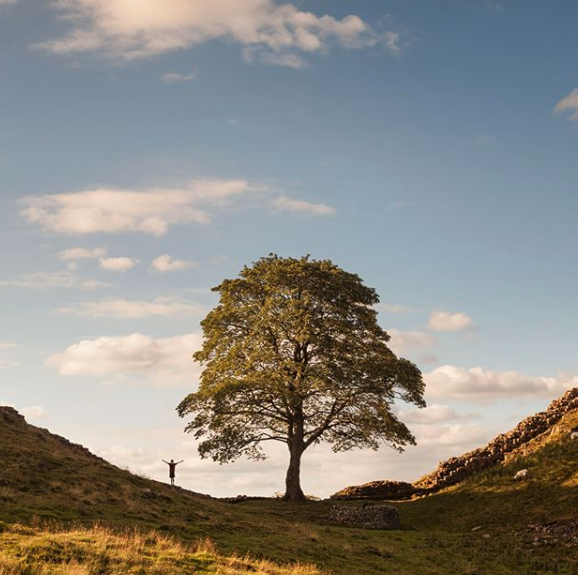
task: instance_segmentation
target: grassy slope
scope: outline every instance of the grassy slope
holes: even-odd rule
[[[305,565],[279,566],[270,562],[246,557],[220,555],[209,540],[193,545],[186,545],[173,538],[165,537],[153,531],[148,532],[128,531],[119,533],[100,526],[63,530],[45,527],[1,526],[3,530],[0,534],[0,575],[123,575],[130,573],[157,575],[208,575],[212,574],[231,575],[323,575],[315,567]]]
[[[188,492],[132,475],[63,442],[43,430],[23,425],[0,425],[0,519],[8,523],[34,523],[35,517],[65,523],[75,522],[89,526],[96,520],[118,529],[134,528],[155,529],[164,536],[175,537],[185,545],[209,537],[223,554],[250,554],[257,559],[266,558],[281,564],[298,560],[344,575],[458,575],[477,572],[482,575],[517,575],[545,573],[578,573],[577,549],[564,544],[532,545],[534,534],[523,532],[527,525],[563,518],[574,518],[578,515],[577,474],[578,442],[572,442],[565,431],[578,424],[578,413],[568,415],[557,427],[563,431],[558,435],[539,438],[530,451],[461,485],[422,499],[397,504],[404,529],[396,532],[367,531],[334,527],[325,524],[331,502],[315,502],[293,505],[277,501],[251,501],[234,505],[198,497]],[[531,470],[531,479],[524,483],[513,483],[514,471],[526,467]],[[46,531],[18,535],[22,544],[34,537],[41,543]],[[127,572],[155,573],[150,566],[143,571],[118,571]],[[0,539],[0,549],[6,550],[6,539]],[[2,537],[15,538],[9,529]],[[169,573],[185,573],[174,568]],[[157,556],[155,549],[150,549],[151,556]]]

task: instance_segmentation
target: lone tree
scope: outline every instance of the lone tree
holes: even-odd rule
[[[330,442],[334,452],[367,447],[377,449],[382,441],[401,452],[406,444],[416,444],[413,435],[390,409],[396,398],[424,407],[424,384],[419,369],[410,361],[397,357],[387,346],[390,336],[377,324],[377,314],[372,306],[380,301],[375,290],[364,285],[359,276],[344,271],[330,261],[311,260],[308,256],[298,259],[270,255],[243,269],[237,279],[226,280],[212,290],[220,293],[220,303],[203,319],[204,345],[193,357],[204,366],[198,391],[187,396],[177,408],[180,416],[194,415],[186,430],[202,440],[198,447],[200,455],[222,463],[233,461],[242,455],[263,460],[262,443],[268,441],[285,442],[290,452],[285,499],[297,502],[305,499],[300,483],[301,457],[307,448],[322,441]]]

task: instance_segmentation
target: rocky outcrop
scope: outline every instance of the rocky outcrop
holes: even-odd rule
[[[24,417],[15,409],[11,407],[5,406],[0,406],[0,423],[10,424],[14,425],[25,424],[26,422]]]
[[[438,468],[432,473],[411,484],[389,481],[377,481],[358,486],[348,487],[333,495],[333,499],[402,499],[417,495],[427,494],[458,483],[475,474],[502,462],[537,437],[550,430],[567,414],[578,409],[578,388],[573,388],[558,399],[553,401],[545,411],[527,417],[509,432],[498,436],[485,447],[476,449],[461,456],[451,458],[439,464]]]
[[[574,388],[565,393],[561,398],[553,401],[546,411],[537,413],[525,419],[509,432],[498,436],[485,447],[474,450],[459,457],[455,457],[439,464],[438,468],[431,474],[426,476],[413,484],[417,490],[427,492],[436,491],[444,487],[456,484],[478,472],[489,468],[505,460],[507,456],[551,428],[570,412],[578,409],[578,388]]]
[[[348,487],[332,495],[330,499],[339,500],[362,500],[364,499],[377,500],[381,499],[386,500],[399,500],[411,498],[415,493],[416,490],[411,483],[396,481],[375,481],[358,486],[354,486]]]
[[[395,507],[383,505],[376,505],[357,507],[336,505],[331,508],[329,519],[331,524],[349,527],[367,529],[380,529],[384,530],[399,529],[400,525],[398,512]]]

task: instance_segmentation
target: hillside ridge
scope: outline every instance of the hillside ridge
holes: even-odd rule
[[[475,449],[460,456],[452,457],[439,463],[437,469],[412,483],[384,480],[371,482],[358,486],[349,486],[332,495],[330,499],[404,499],[436,492],[444,488],[455,485],[476,474],[486,470],[504,461],[521,450],[533,440],[551,430],[565,415],[578,409],[578,388],[572,388],[561,397],[552,401],[546,410],[526,417],[514,428],[508,432],[498,435],[485,446]]]

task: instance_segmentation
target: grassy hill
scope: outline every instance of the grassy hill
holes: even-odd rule
[[[291,504],[275,500],[249,501],[233,505],[133,475],[46,431],[29,425],[14,410],[0,407],[0,575],[154,573],[158,575],[200,573],[260,573],[306,575],[323,572],[347,575],[473,575],[578,574],[578,550],[573,535],[578,529],[578,441],[571,440],[568,432],[578,424],[578,410],[567,414],[556,425],[513,454],[505,462],[435,494],[397,504],[403,528],[399,531],[371,531],[331,526],[326,521],[332,501]],[[512,481],[516,470],[529,468],[529,480],[520,483]]]

